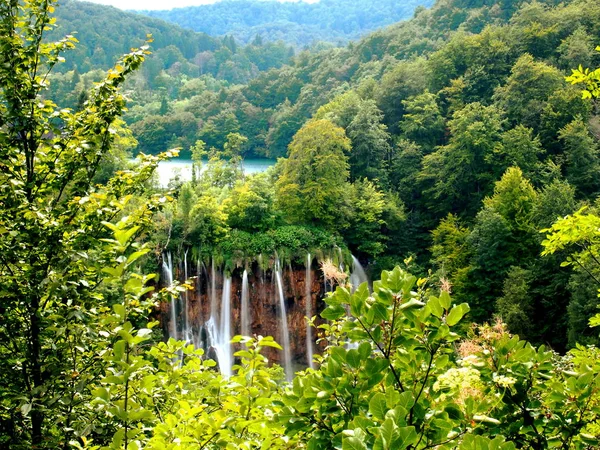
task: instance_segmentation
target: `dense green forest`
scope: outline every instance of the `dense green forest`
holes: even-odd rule
[[[182,190],[191,205],[175,215],[175,221],[183,230],[170,246],[227,247],[227,253],[260,254],[261,250],[243,234],[278,228],[282,225],[313,226],[344,237],[343,242],[363,260],[371,261],[374,274],[411,256],[420,274],[432,270],[436,277],[450,281],[455,297],[471,304],[473,320],[486,320],[501,312],[511,330],[535,342],[563,349],[588,338],[595,342],[596,334],[588,329],[587,320],[595,311],[594,284],[584,283],[589,274],[560,267],[564,254],[540,258],[544,236],[541,232],[559,217],[594,203],[598,190],[598,138],[600,131],[594,103],[564,79],[573,67],[599,65],[594,39],[600,26],[600,10],[594,2],[579,1],[562,4],[507,2],[492,5],[442,1],[408,21],[376,33],[348,47],[298,55],[292,65],[263,73],[246,85],[229,87],[184,99],[166,99],[166,115],[145,117],[138,121],[126,116],[142,150],[153,151],[170,144],[194,149],[196,140],[207,154],[226,145],[230,134],[246,137],[238,149],[240,155],[251,152],[273,156],[286,156],[265,182],[248,181],[237,187],[233,181],[200,180]],[[197,132],[186,138],[167,125],[183,114],[199,118]],[[327,167],[305,150],[309,141],[321,155],[327,154]],[[244,221],[239,208],[253,208]]]
[[[124,31],[107,32],[112,22],[80,25],[79,41],[66,33],[82,16],[67,18],[73,3],[48,0],[0,2],[0,446],[12,449],[345,449],[596,449],[600,444],[600,355],[598,348],[600,269],[600,161],[598,105],[600,83],[600,4],[596,1],[440,0],[429,9],[419,8],[412,19],[381,30],[343,48],[312,49],[293,56],[285,44],[260,41],[242,47],[232,38],[211,38],[109,9],[97,9],[129,25],[134,32],[158,34],[131,51]],[[292,382],[261,354],[266,348],[282,348],[270,336],[235,336],[236,360],[231,378],[218,373],[215,361],[186,341],[166,340],[155,319],[160,303],[174,302],[192,286],[187,282],[157,280],[158,263],[164,250],[219,262],[228,271],[275,251],[288,264],[300,264],[306,253],[321,254],[324,274],[337,288],[325,297],[317,327],[323,352],[314,356],[314,367],[298,372]],[[179,153],[170,146],[178,146],[194,160],[193,180],[160,189],[152,179],[158,163]],[[352,290],[340,263],[326,258],[331,249],[360,257],[375,281]],[[281,157],[266,173],[244,175],[244,157],[251,153]],[[108,71],[94,56],[99,48],[106,52],[104,63],[125,52]],[[205,72],[199,54],[222,62]],[[145,151],[135,163],[128,161],[135,150]]]
[[[258,36],[269,41],[282,40],[297,47],[311,45],[319,41],[334,43],[345,43],[349,40],[356,39],[379,28],[411,17],[415,8],[419,6],[431,6],[431,1],[411,1],[398,2],[391,0],[322,0],[317,3],[240,0],[228,0],[211,4],[166,10],[146,11],[142,14],[166,20],[186,28],[216,36],[232,35],[241,43],[249,43]]]
[[[75,88],[80,91],[91,85],[90,80],[98,80],[102,70],[113,65],[120,56],[131,48],[144,44],[147,36],[151,34],[153,53],[148,58],[142,70],[130,82],[147,95],[151,95],[151,91],[174,84],[181,84],[183,80],[202,77],[216,77],[223,83],[234,83],[247,82],[262,71],[281,66],[289,61],[294,54],[294,49],[280,41],[264,42],[256,39],[251,46],[239,47],[232,37],[212,37],[204,33],[198,33],[158,20],[100,5],[72,0],[65,0],[57,10],[57,26],[48,33],[48,40],[54,40],[73,33],[79,42],[64,63],[55,69],[65,75],[66,90]],[[90,78],[85,86],[77,85],[87,72]],[[60,92],[61,99],[67,92]]]

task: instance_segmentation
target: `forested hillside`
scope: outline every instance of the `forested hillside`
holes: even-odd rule
[[[347,43],[379,28],[411,17],[416,7],[423,6],[429,7],[433,2],[429,0],[408,0],[401,2],[390,0],[322,0],[312,3],[245,0],[225,0],[214,4],[154,11],[144,11],[145,15],[166,20],[186,28],[216,36],[232,35],[242,43],[248,43],[257,37],[270,41],[282,40],[297,47],[311,45],[319,41],[334,43]]]
[[[228,40],[212,56],[225,52],[231,58],[218,72],[197,77],[172,60],[151,74],[154,55],[128,86],[131,102],[125,118],[142,151],[153,153],[176,146],[189,156],[199,141],[206,154],[225,147],[232,132],[244,138],[235,150],[244,155],[290,156],[288,166],[294,162],[293,143],[304,135],[341,127],[349,144],[340,144],[349,165],[347,179],[353,188],[310,199],[319,202],[308,215],[293,209],[304,202],[284,185],[296,186],[295,176],[280,164],[275,196],[266,185],[248,186],[276,216],[254,221],[251,227],[266,229],[280,223],[318,225],[345,236],[345,242],[354,252],[384,268],[413,254],[422,270],[430,268],[453,284],[456,297],[471,303],[475,320],[484,320],[501,311],[513,330],[532,340],[563,348],[587,332],[586,320],[595,308],[588,289],[570,287],[580,275],[560,267],[561,257],[539,259],[543,235],[538,231],[585,203],[594,201],[599,188],[597,171],[600,166],[597,138],[600,128],[594,105],[564,80],[573,67],[598,65],[600,58],[594,48],[600,25],[600,7],[593,1],[579,0],[566,3],[510,1],[492,3],[442,0],[429,10],[420,9],[412,20],[381,30],[347,47],[297,54],[290,65],[260,72],[246,84],[227,83],[224,68],[239,74],[241,54],[256,61],[268,54],[260,41],[243,48]],[[54,78],[61,97],[76,101],[88,78],[70,71]],[[227,227],[193,238],[212,246],[228,234]],[[369,198],[377,206],[369,223],[358,212],[360,199]],[[514,213],[503,209],[515,194],[524,202]],[[339,186],[347,177],[338,169],[336,183],[319,174],[322,183]],[[230,227],[244,229],[228,211]],[[225,208],[221,194],[213,194],[220,198],[211,208]],[[160,57],[175,46],[155,51]],[[514,284],[521,285],[520,292],[512,291]]]
[[[150,91],[170,84],[169,76],[179,76],[187,79],[210,75],[224,82],[244,83],[255,77],[258,73],[287,63],[294,54],[294,49],[280,41],[261,42],[257,41],[240,49],[232,37],[211,37],[204,33],[197,33],[157,19],[149,18],[110,7],[74,0],[65,0],[57,10],[57,26],[48,35],[48,39],[56,39],[73,33],[79,42],[70,52],[70,57],[55,69],[63,73],[76,69],[76,79],[69,80],[73,89],[79,81],[79,75],[108,67],[132,47],[140,46],[151,36],[153,53],[147,60],[142,72],[137,78],[138,88]],[[156,81],[161,75],[163,81]],[[96,71],[95,78],[100,78]]]
[[[474,320],[486,320],[501,312],[511,329],[530,339],[562,348],[588,333],[586,323],[594,308],[594,285],[571,287],[581,275],[560,267],[562,256],[540,258],[543,228],[550,226],[555,219],[595,200],[599,187],[598,123],[594,105],[564,80],[572,67],[597,65],[600,61],[594,47],[600,24],[600,8],[593,0],[562,3],[519,2],[479,3],[441,0],[430,10],[420,10],[414,19],[373,34],[345,48],[297,55],[293,65],[264,73],[247,84],[168,101],[168,118],[187,113],[198,119],[198,129],[187,141],[201,140],[207,148],[222,148],[231,132],[248,137],[241,151],[290,158],[280,165],[275,189],[276,209],[288,224],[310,223],[343,235],[350,249],[384,268],[413,254],[422,270],[429,268],[452,285],[456,297],[470,303]],[[304,154],[305,142],[330,133],[326,151],[347,159],[348,172],[334,168],[314,176],[327,188],[321,193],[297,187],[311,158]],[[131,126],[143,149],[158,149],[166,143],[148,140],[170,132],[155,134],[157,119],[144,118]],[[246,187],[261,197],[267,195],[264,187]],[[232,216],[227,201],[222,204],[233,228]],[[207,245],[211,238],[205,233],[200,239]],[[346,182],[353,187],[335,191]]]
[[[0,3],[0,447],[9,449],[150,450],[174,449],[438,450],[595,449],[600,448],[600,369],[598,297],[600,282],[600,3],[596,0],[439,0],[429,9],[417,8],[413,18],[369,35],[342,48],[322,47],[294,54],[284,43],[268,43],[259,36],[244,47],[231,37],[212,38],[112,9],[46,0]],[[191,181],[174,178],[166,189],[152,177],[159,163],[178,154],[177,147],[193,160]],[[277,163],[264,173],[247,174],[243,167],[248,154],[278,157]],[[304,344],[308,350],[293,360],[290,348]],[[95,60],[110,64],[122,45],[125,52],[110,69]],[[155,42],[142,42],[138,33],[155,32]],[[80,43],[72,35],[53,41],[79,25]],[[263,331],[275,329],[277,342]]]

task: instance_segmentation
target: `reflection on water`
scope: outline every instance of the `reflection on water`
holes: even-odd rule
[[[160,162],[156,171],[158,178],[159,185],[162,187],[166,187],[171,179],[178,176],[183,181],[190,181],[192,177],[192,160],[182,159],[174,159]],[[266,171],[270,167],[275,164],[276,160],[249,158],[244,160],[243,165],[245,174],[249,174]],[[203,170],[206,166],[206,161],[203,161]]]

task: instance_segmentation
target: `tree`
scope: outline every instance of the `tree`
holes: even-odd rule
[[[488,161],[492,164],[495,172],[500,176],[510,167],[514,166],[519,167],[528,178],[538,182],[539,178],[539,173],[541,169],[541,156],[545,153],[538,137],[533,136],[533,130],[520,125],[516,127],[503,133],[501,138],[501,142],[494,148],[493,154],[489,155]]]
[[[405,113],[400,124],[400,129],[408,140],[409,139],[428,148],[432,148],[439,143],[443,135],[445,128],[444,120],[437,104],[435,95],[425,91],[424,93],[402,101],[405,111]]]
[[[512,125],[520,124],[538,131],[539,117],[549,96],[556,90],[564,86],[564,78],[559,70],[542,62],[537,62],[530,54],[525,54],[518,59],[511,70],[511,74],[504,85],[495,90],[494,99],[500,108],[505,111],[509,120]]]
[[[334,228],[343,217],[343,206],[345,202],[346,185],[349,174],[346,154],[350,151],[350,142],[342,128],[337,127],[327,120],[316,120],[308,123],[297,133],[289,147],[289,158],[282,161],[282,173],[276,184],[276,197],[279,208],[290,221],[316,225],[323,225],[329,228]]]
[[[381,254],[385,248],[384,237],[381,231],[382,227],[385,223],[383,219],[384,212],[386,209],[386,199],[383,193],[379,191],[374,183],[366,179],[359,179],[349,186],[349,203],[351,208],[349,213],[348,226],[344,232],[345,239],[349,246],[356,249],[362,253],[374,256]]]
[[[580,194],[587,196],[597,193],[600,188],[600,181],[598,178],[598,172],[600,169],[600,156],[597,143],[590,133],[585,123],[581,119],[577,119],[567,125],[559,131],[559,137],[564,146],[565,162],[565,175],[568,182],[577,188]]]
[[[273,187],[266,174],[260,173],[252,176],[243,182],[239,182],[232,190],[230,194],[223,202],[224,211],[227,215],[227,221],[230,227],[248,231],[265,231],[269,229],[274,225],[275,219]]]
[[[493,179],[488,161],[501,136],[502,122],[500,111],[494,106],[487,107],[477,103],[473,103],[454,113],[449,125],[451,136],[447,145],[438,148],[435,152],[425,156],[419,178],[425,186],[424,190],[431,200],[433,209],[444,214],[451,212],[473,216],[482,199],[491,189]]]
[[[53,25],[54,1],[33,0],[25,3],[3,2],[0,7],[0,290],[2,323],[0,327],[0,369],[3,373],[0,406],[0,424],[2,444],[14,448],[67,448],[69,439],[90,432],[93,411],[89,409],[91,384],[102,375],[103,360],[97,356],[110,343],[89,325],[99,320],[112,303],[123,300],[104,289],[105,268],[113,263],[113,248],[101,241],[115,236],[105,224],[120,219],[120,243],[123,274],[146,249],[131,258],[131,239],[148,225],[152,211],[158,207],[158,199],[139,202],[138,206],[128,205],[133,194],[138,192],[157,164],[158,158],[145,159],[139,171],[123,173],[102,185],[91,184],[114,140],[115,124],[126,105],[119,88],[131,72],[138,68],[147,52],[145,47],[124,56],[95,88],[81,110],[76,112],[59,108],[46,98],[48,73],[62,60],[61,52],[73,47],[75,39],[70,35],[57,42],[45,42],[45,34]],[[140,276],[140,286],[148,280]]]
[[[386,174],[384,167],[391,151],[390,136],[385,125],[381,123],[383,116],[373,100],[367,100],[362,102],[360,109],[354,117],[346,130],[352,146],[349,159],[351,182],[364,177],[371,179],[379,179],[384,185],[386,181]]]

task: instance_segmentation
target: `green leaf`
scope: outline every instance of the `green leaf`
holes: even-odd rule
[[[450,309],[451,304],[451,300],[450,295],[447,291],[442,291],[439,298],[439,302],[442,308],[446,310]]]
[[[128,266],[139,259],[141,257],[148,253],[151,250],[147,249],[142,249],[142,250],[132,253],[127,259],[127,264]]]
[[[361,363],[361,359],[358,350],[354,349],[350,349],[347,353],[346,358],[346,360],[349,366],[355,369],[359,367]]]
[[[398,429],[398,436],[392,444],[392,448],[397,449],[402,449],[406,448],[415,444],[418,438],[414,425],[408,427],[402,427]]]
[[[107,376],[101,381],[108,384],[124,384],[124,380],[123,377],[119,376]]]
[[[431,296],[433,297],[430,297],[427,303],[432,313],[435,317],[441,318],[443,314],[444,310],[441,305],[440,300],[436,297]]]
[[[388,449],[393,450],[391,446],[394,441],[398,439],[398,426],[394,423],[392,419],[388,418],[384,422],[380,428],[379,427],[380,436],[382,440],[382,450]]]
[[[422,307],[426,304],[418,300],[413,298],[407,302],[400,305],[399,310],[405,310],[417,308]]]
[[[367,450],[367,446],[363,443],[362,439],[360,439],[354,436],[350,436],[348,437],[344,437],[342,443],[342,450]]]
[[[340,305],[330,305],[321,312],[321,317],[327,320],[336,320],[346,315],[346,310]]]
[[[113,311],[118,315],[120,320],[123,321],[125,320],[126,315],[126,311],[124,305],[120,304],[121,303],[117,303],[113,305]]]
[[[446,324],[449,326],[453,326],[457,324],[464,316],[469,310],[469,306],[465,303],[454,306],[447,315],[446,320]]]
[[[114,231],[114,234],[116,239],[119,243],[121,246],[125,246],[133,236],[140,228],[140,226],[134,226],[127,230],[120,230]]]
[[[385,415],[387,411],[386,399],[384,394],[380,393],[374,394],[369,402],[369,411],[376,419],[383,420],[385,419]]]
[[[30,403],[25,403],[20,407],[21,412],[24,416],[28,416],[32,408],[32,404]]]
[[[122,361],[125,350],[126,342],[123,340],[118,340],[113,346],[113,352],[116,360],[118,361]]]

